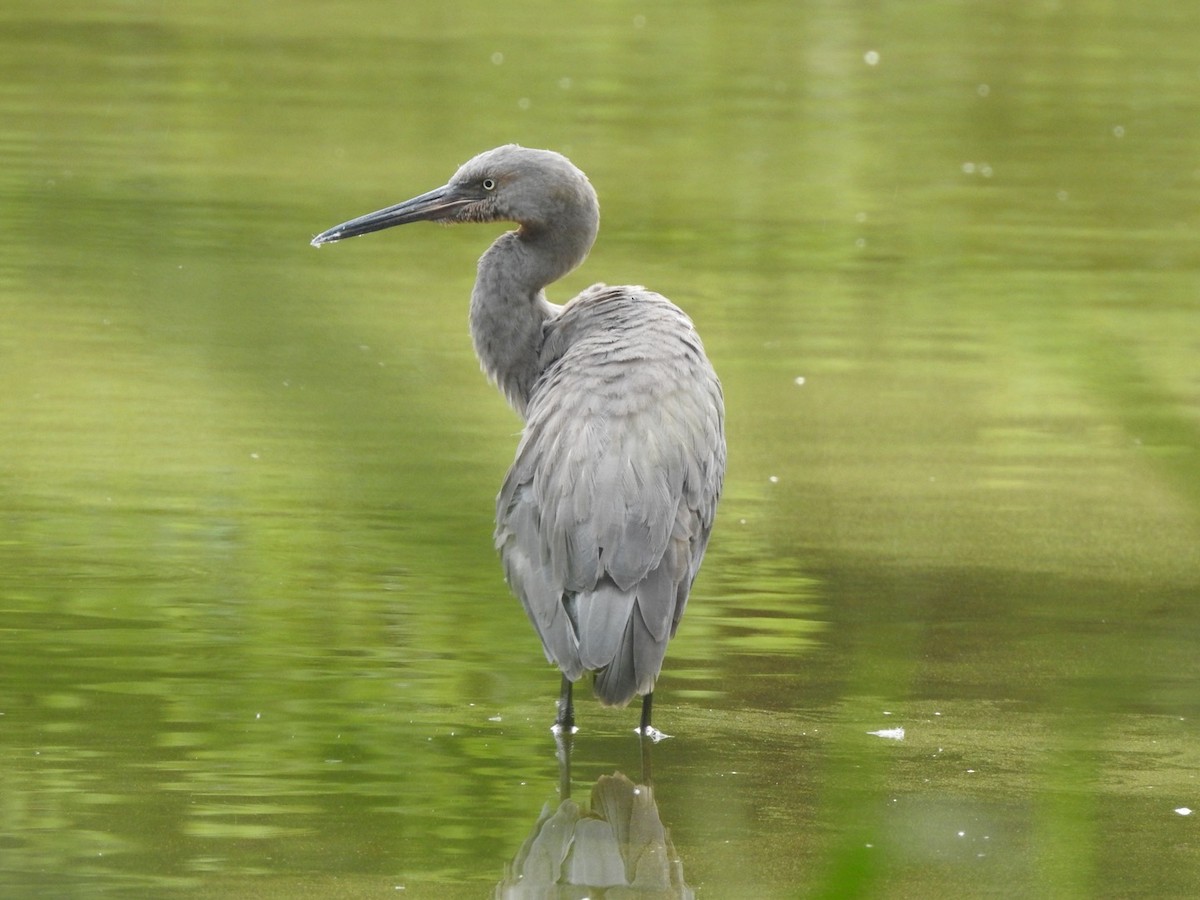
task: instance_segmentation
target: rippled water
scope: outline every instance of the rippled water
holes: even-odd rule
[[[0,219],[6,239],[0,265],[0,887],[6,896],[479,897],[557,877],[628,878],[696,897],[1193,896],[1200,891],[1198,744],[1200,481],[1198,262],[1200,78],[1192,50],[1200,13],[1185,4],[876,4],[868,10],[827,3],[701,4],[686,11],[615,3],[253,5],[18,3],[0,13]],[[314,252],[307,239],[334,223],[438,185],[473,152],[510,140],[566,151],[599,187],[605,222],[590,261],[551,292],[561,300],[593,281],[648,283],[693,314],[726,388],[731,464],[717,531],[656,696],[656,724],[673,736],[643,756],[631,732],[637,714],[581,702],[567,799],[548,729],[557,685],[491,551],[491,510],[520,425],[478,372],[464,328],[474,261],[496,230],[411,227]]]

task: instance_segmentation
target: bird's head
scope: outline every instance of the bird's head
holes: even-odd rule
[[[396,205],[356,218],[323,232],[311,241],[314,246],[417,221],[435,221],[445,223],[508,221],[518,223],[524,230],[534,233],[581,219],[588,222],[593,234],[598,220],[598,203],[595,192],[585,175],[565,157],[553,151],[527,148],[510,144],[481,153],[462,165],[446,185]]]

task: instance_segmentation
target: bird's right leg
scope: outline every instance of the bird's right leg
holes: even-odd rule
[[[640,724],[638,733],[644,737],[649,737],[652,733],[652,726],[651,722],[652,712],[652,702],[653,692],[648,692],[643,697]]]
[[[644,748],[647,740],[656,743],[671,736],[660,731],[651,724],[653,692],[644,694],[643,698],[640,725],[635,731],[640,737]]]
[[[553,730],[559,734],[573,734],[576,730],[573,706],[573,684],[567,676],[563,674],[560,695],[557,705],[557,714]]]

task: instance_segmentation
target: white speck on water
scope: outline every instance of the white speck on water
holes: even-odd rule
[[[490,59],[493,64],[498,66],[503,64],[504,60],[504,53],[497,51],[492,53]]]
[[[974,174],[975,170],[975,163],[969,161],[962,163],[962,170],[964,174]]]
[[[1175,808],[1174,812],[1181,816],[1187,816],[1191,814],[1192,810],[1186,807]]]
[[[980,97],[987,97],[990,93],[990,86],[985,83],[981,83],[976,88],[977,92]]]
[[[1119,138],[1123,138],[1125,135],[1125,129],[1122,125],[1118,125],[1113,128],[1113,133],[1114,137]]]
[[[488,721],[495,722],[502,722],[502,716],[497,715],[488,718]]]
[[[657,743],[663,740],[669,739],[673,736],[660,731],[652,726],[649,726],[643,736],[649,738],[652,742]],[[636,733],[640,733],[640,729],[635,727],[634,732]]]
[[[255,452],[252,452],[249,454],[251,459],[258,460],[260,457],[259,453]]]
[[[958,837],[965,837],[965,831],[958,831],[956,833]]]
[[[775,475],[771,475],[768,479],[769,482],[776,485],[779,481],[779,477]]]
[[[869,735],[876,736],[890,740],[903,741],[905,738],[905,730],[902,726],[896,728],[884,729],[868,732]]]
[[[802,386],[805,384],[806,380],[804,376],[798,376],[794,379],[794,383],[798,386]]]
[[[869,50],[864,55],[864,62],[869,66],[876,66],[880,60],[880,54],[874,50]]]
[[[993,174],[993,168],[988,164],[985,163],[980,165],[979,172],[983,178],[991,178]]]

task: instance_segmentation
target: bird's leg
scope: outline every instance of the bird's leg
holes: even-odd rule
[[[647,741],[656,743],[670,737],[653,727],[651,720],[653,692],[644,695],[643,699],[640,726],[635,730],[641,740],[644,749]]]
[[[643,696],[641,717],[639,730],[639,734],[644,737],[650,737],[652,732],[651,716],[653,691]]]
[[[567,676],[563,674],[561,686],[560,697],[557,703],[557,712],[555,724],[552,730],[557,734],[564,734],[569,735],[574,734],[576,730],[572,696],[573,684]]]

